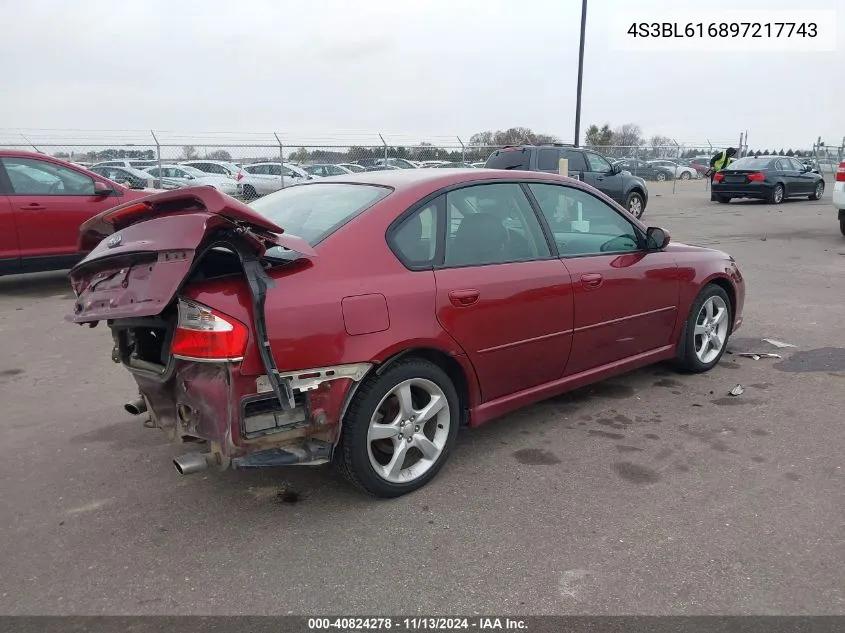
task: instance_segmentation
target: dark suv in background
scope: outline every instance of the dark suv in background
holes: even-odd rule
[[[634,176],[617,166],[612,165],[605,157],[596,152],[578,147],[563,145],[546,145],[540,146],[522,145],[500,149],[493,152],[486,162],[485,167],[495,169],[520,170],[558,173],[560,159],[567,158],[569,176],[577,178],[601,191],[625,207],[633,215],[639,219],[643,214],[648,200],[648,192],[646,184],[642,178]]]

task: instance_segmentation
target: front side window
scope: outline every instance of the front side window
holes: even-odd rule
[[[603,173],[608,173],[611,169],[611,165],[606,159],[599,155],[591,152],[585,152],[586,157],[589,165],[589,171]]]
[[[320,242],[353,218],[390,194],[391,188],[369,185],[354,185],[339,183],[316,183],[304,184],[285,188],[253,201],[249,205],[253,210],[280,226],[288,233],[301,237],[313,246]]]
[[[528,186],[537,201],[553,235],[560,255],[566,257],[632,252],[640,250],[638,235],[633,225],[618,212],[607,204],[590,194],[575,188],[562,185],[533,183]]]
[[[94,182],[92,178],[63,166],[35,159],[25,158],[3,158],[2,161],[12,185],[12,195],[67,195],[90,196],[95,194]]]
[[[447,218],[446,222],[447,236],[445,247],[445,267],[494,264],[535,260],[550,257],[550,250],[536,216],[520,185],[515,183],[470,186],[447,193],[446,202]]]

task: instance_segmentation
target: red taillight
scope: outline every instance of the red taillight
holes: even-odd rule
[[[836,172],[835,177],[835,182],[845,182],[845,161],[842,161],[839,165]]]
[[[243,172],[238,172],[237,177],[236,175],[236,180],[239,181],[244,177],[244,176]]]
[[[764,181],[765,179],[765,174],[761,172],[755,172],[757,173],[748,174],[747,177],[748,181]]]
[[[717,172],[714,176],[714,181],[719,182],[723,181],[724,179],[724,174],[720,172]]]
[[[114,225],[125,222],[134,216],[138,215],[142,215],[150,211],[153,206],[147,202],[140,202],[129,205],[107,214],[108,222]]]
[[[178,321],[171,348],[172,354],[180,359],[207,361],[226,361],[239,360],[243,357],[250,332],[245,325],[206,306],[180,297],[178,304]]]

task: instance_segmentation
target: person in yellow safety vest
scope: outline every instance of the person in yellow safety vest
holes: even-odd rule
[[[730,164],[730,159],[736,154],[737,150],[732,147],[728,147],[728,148],[714,155],[710,161],[710,168],[707,175],[710,175],[710,182],[712,186],[716,172],[720,171]],[[715,196],[711,195],[711,201],[715,201]]]

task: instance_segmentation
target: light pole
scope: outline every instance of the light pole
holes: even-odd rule
[[[587,0],[582,0],[580,40],[578,73],[577,82],[576,110],[575,117],[575,127],[574,142],[575,146],[579,146],[581,108],[582,78],[583,80],[583,66],[585,39],[585,32],[587,5]]]

